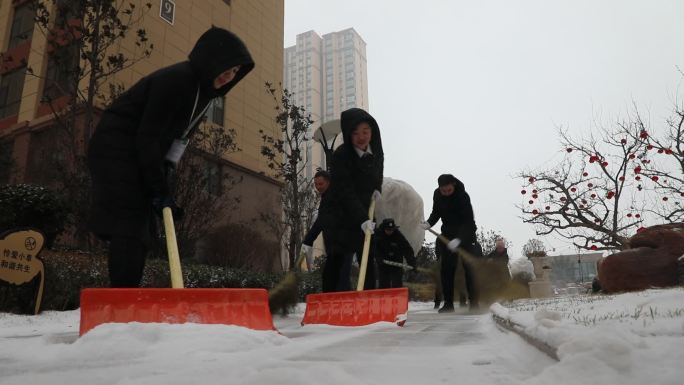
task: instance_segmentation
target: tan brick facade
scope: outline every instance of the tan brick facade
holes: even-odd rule
[[[275,201],[278,189],[277,182],[263,175],[269,173],[264,158],[260,153],[261,139],[259,129],[277,135],[277,129],[274,122],[274,102],[265,90],[264,83],[269,82],[276,84],[282,82],[283,68],[284,0],[175,0],[175,18],[172,25],[160,17],[160,0],[150,0],[152,7],[144,16],[139,27],[146,30],[150,43],[154,44],[151,56],[120,72],[112,79],[122,83],[125,88],[156,69],[185,60],[192,47],[201,34],[213,25],[231,30],[244,40],[256,63],[255,69],[226,96],[225,103],[224,126],[236,129],[238,147],[242,150],[226,157],[226,165],[235,169],[235,173],[244,177],[243,185],[238,189],[242,199],[238,215],[232,214],[233,218],[244,221],[254,218],[265,205],[264,201]],[[10,143],[18,172],[12,182],[20,183],[27,179],[24,174],[29,160],[32,132],[49,122],[49,116],[40,116],[40,102],[44,80],[27,74],[24,81],[18,113],[7,116],[0,116],[0,143]],[[26,61],[36,74],[44,75],[47,67],[46,38],[36,25],[30,40],[30,48]],[[0,0],[0,51],[7,53],[16,8],[24,4],[26,0]],[[129,55],[137,55],[133,37],[128,37],[116,48]],[[139,10],[147,1],[133,0]],[[0,74],[0,80],[8,73],[3,70]]]

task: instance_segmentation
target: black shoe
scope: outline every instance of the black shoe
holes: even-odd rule
[[[440,307],[441,302],[435,302],[434,305],[434,309],[439,309]]]
[[[438,310],[438,313],[451,313],[455,311],[454,308],[453,303],[445,303],[443,307]]]

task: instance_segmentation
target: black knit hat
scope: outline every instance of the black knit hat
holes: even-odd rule
[[[380,225],[380,229],[385,230],[394,230],[400,227],[395,224],[395,222],[393,218],[387,218],[382,221]]]
[[[458,180],[451,174],[443,174],[438,177],[438,186],[440,187],[451,184],[456,184]]]

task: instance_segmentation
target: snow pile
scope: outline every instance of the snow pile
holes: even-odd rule
[[[423,220],[423,201],[419,194],[406,182],[399,180],[386,177],[383,180],[382,195],[380,200],[376,205],[376,219],[379,224],[384,218],[393,218],[403,234],[412,246],[415,254],[419,251],[422,245],[425,231],[418,226]]]
[[[579,382],[585,384],[617,384],[624,385],[652,383],[663,384],[681,384],[684,373],[681,363],[682,347],[684,343],[684,288],[675,288],[666,290],[655,290],[611,296],[585,295],[539,300],[518,301],[505,307],[496,304],[489,309],[499,317],[509,320],[523,327],[525,333],[557,349],[560,362],[547,368],[529,383],[536,384],[575,384]],[[576,380],[580,374],[583,380]]]

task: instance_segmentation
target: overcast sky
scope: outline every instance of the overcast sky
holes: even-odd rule
[[[559,126],[567,127],[573,133],[588,132],[597,121],[607,124],[626,114],[634,100],[653,127],[661,127],[671,109],[674,98],[683,94],[682,76],[678,68],[684,69],[684,0],[653,0],[491,1],[471,0],[378,1],[285,0],[285,46],[294,45],[297,34],[314,29],[319,35],[353,27],[367,43],[367,51],[370,112],[380,124],[385,154],[385,175],[409,182],[423,198],[427,217],[432,204],[432,195],[438,174],[451,173],[463,181],[471,198],[478,227],[500,232],[512,242],[511,257],[519,256],[524,243],[535,236],[533,228],[523,223],[516,205],[522,203],[521,192],[522,181],[514,176],[525,168],[540,168],[563,158],[557,132]],[[570,252],[559,239],[546,237],[544,241],[559,252]]]

